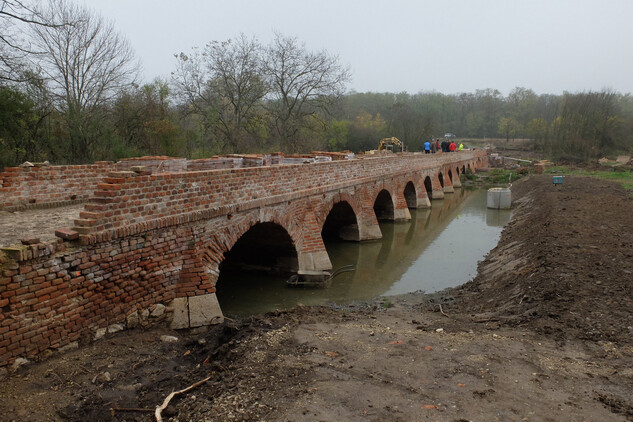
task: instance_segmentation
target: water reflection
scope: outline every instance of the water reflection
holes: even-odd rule
[[[309,305],[330,302],[340,303],[371,299],[381,295],[391,295],[421,290],[432,292],[464,283],[475,275],[477,264],[496,244],[503,226],[510,220],[511,212],[506,210],[487,210],[486,205],[486,191],[473,191],[458,189],[455,194],[447,195],[445,199],[432,201],[432,209],[411,210],[412,221],[405,223],[381,223],[383,240],[365,243],[341,242],[327,242],[326,247],[334,268],[350,264],[355,265],[356,271],[344,273],[337,277],[327,289],[288,288],[285,284],[285,277],[280,277],[243,273],[228,279],[224,277],[218,281],[218,299],[225,315],[241,316],[294,306],[298,303]]]

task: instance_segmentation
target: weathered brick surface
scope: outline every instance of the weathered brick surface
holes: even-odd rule
[[[19,262],[4,255],[0,282],[0,366],[8,364],[18,356],[34,358],[43,350],[60,347],[80,338],[92,336],[96,329],[124,321],[126,315],[135,310],[145,309],[156,303],[167,303],[175,297],[180,281],[190,287],[186,294],[197,295],[214,292],[214,288],[196,257],[192,257],[190,252],[193,227],[171,227],[111,242],[104,242],[80,249],[65,250],[60,242],[56,251],[49,245],[39,257],[27,257]],[[197,278],[191,276],[197,271],[203,271]],[[182,268],[192,268],[187,273]]]
[[[411,181],[416,191],[426,191],[425,184],[441,192],[440,172],[445,184],[468,168],[474,169],[487,164],[487,158],[482,153],[464,152],[427,159],[422,155],[400,156],[300,165],[173,173],[144,176],[104,171],[104,177],[93,183],[94,195],[76,222],[78,232],[87,234],[81,236],[81,245],[61,241],[5,248],[0,256],[0,367],[9,364],[17,357],[33,358],[46,349],[55,349],[82,338],[91,337],[97,329],[123,322],[130,312],[146,309],[158,303],[168,303],[175,298],[197,296],[214,292],[220,264],[239,238],[257,223],[270,222],[277,224],[287,232],[297,252],[298,269],[313,270],[325,269],[321,228],[335,203],[347,201],[357,217],[361,239],[374,237],[362,233],[377,225],[373,204],[380,190],[386,190],[392,198],[394,210],[405,209],[404,187]],[[21,174],[23,169],[9,169],[4,173]]]

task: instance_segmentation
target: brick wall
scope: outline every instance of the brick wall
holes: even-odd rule
[[[130,313],[150,310],[159,303],[167,303],[176,297],[182,271],[187,294],[196,295],[214,292],[214,288],[204,273],[196,275],[196,261],[190,261],[191,226],[185,225],[150,231],[140,235],[81,248],[67,248],[65,243],[43,244],[22,247],[0,258],[0,367],[9,364],[19,355],[31,359],[47,349],[57,349],[78,340],[93,338],[98,329],[117,323],[124,323]]]
[[[115,170],[114,162],[98,162],[90,165],[79,165],[28,167],[7,167],[0,175],[0,210],[8,210],[37,207],[56,206],[84,201],[91,197],[99,180],[109,172]]]

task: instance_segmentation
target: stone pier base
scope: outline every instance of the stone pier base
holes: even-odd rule
[[[411,217],[410,212],[408,208],[404,208],[400,209],[395,209],[394,212],[394,221],[397,222],[403,222],[411,220]]]
[[[173,310],[173,318],[171,324],[172,329],[192,328],[197,327],[222,323],[224,318],[218,302],[215,293],[181,298],[176,298],[171,302],[170,306]]]
[[[418,197],[417,201],[417,205],[416,208],[421,209],[429,208],[431,207],[431,203],[429,198],[426,194],[423,196]]]
[[[312,271],[328,271],[332,269],[332,265],[329,257],[324,247],[323,246],[323,250],[320,251],[300,253],[298,258],[299,262],[299,270]]]

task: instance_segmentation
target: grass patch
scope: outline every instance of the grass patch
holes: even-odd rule
[[[508,184],[513,182],[522,177],[522,174],[517,173],[516,171],[512,171],[500,168],[496,168],[489,171],[488,178],[487,182],[493,184]]]
[[[621,183],[626,190],[633,190],[633,169],[629,167],[606,167],[605,169],[597,170],[571,169],[564,166],[552,166],[546,169],[546,174],[575,175],[579,175],[595,177],[606,180],[615,181]]]

